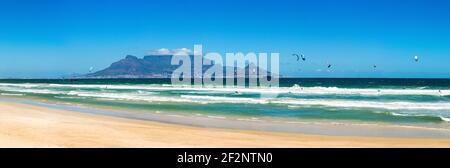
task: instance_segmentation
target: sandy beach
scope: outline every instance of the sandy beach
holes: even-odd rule
[[[209,128],[196,127],[122,118],[60,110],[9,102],[0,102],[0,147],[450,147],[450,139],[389,138],[373,137],[335,136],[311,135],[292,133],[285,133]]]

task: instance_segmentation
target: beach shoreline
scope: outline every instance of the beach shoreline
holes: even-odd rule
[[[87,113],[82,113],[74,111],[50,108],[14,102],[0,101],[0,147],[450,147],[450,138],[402,138],[386,137],[352,136],[314,135],[310,134],[281,132],[235,129],[213,128],[166,123],[125,118],[121,117]]]
[[[307,120],[284,118],[262,117],[255,118],[251,117],[214,114],[204,114],[185,112],[142,110],[85,104],[51,101],[44,99],[27,98],[21,97],[13,98],[0,96],[0,102],[9,102],[60,110],[67,111],[116,117],[123,118],[158,122],[170,124],[208,128],[243,130],[271,132],[295,133],[317,135],[340,136],[384,137],[399,138],[425,138],[450,139],[450,130],[447,125],[441,127],[435,124],[431,125],[401,125],[389,123],[349,121],[339,120]]]

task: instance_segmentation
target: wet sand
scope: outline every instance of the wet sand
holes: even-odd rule
[[[298,133],[283,133],[264,131],[254,131],[238,129],[231,129],[209,128],[164,123],[93,114],[75,112],[68,110],[55,109],[12,102],[0,102],[0,147],[450,147],[450,139],[440,138],[406,138],[378,137],[313,135]]]

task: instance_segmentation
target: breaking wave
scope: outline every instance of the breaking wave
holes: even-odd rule
[[[0,91],[2,96],[14,95],[19,96],[31,94],[41,95],[42,94],[51,95],[55,98],[68,100],[77,98],[116,101],[131,101],[154,102],[179,103],[216,104],[260,104],[268,107],[273,105],[284,107],[291,110],[309,108],[318,108],[361,109],[380,109],[388,111],[390,116],[405,117],[431,117],[438,118],[442,121],[450,122],[450,101],[438,101],[426,102],[418,100],[412,101],[405,101],[401,99],[388,100],[383,97],[387,95],[404,96],[414,95],[437,96],[450,96],[450,90],[443,90],[429,89],[428,87],[404,89],[368,88],[348,88],[326,87],[302,87],[298,85],[291,87],[269,88],[193,88],[185,86],[161,85],[154,84],[146,85],[112,85],[90,84],[43,84],[11,83],[0,83]],[[326,95],[336,95],[377,96],[377,99],[369,100],[338,98]],[[259,94],[264,93],[285,94],[281,97],[277,98],[263,98],[252,96],[246,94]],[[297,98],[296,95],[323,95],[323,97],[307,97]]]
[[[377,96],[388,95],[419,95],[442,96],[450,96],[450,90],[424,89],[420,88],[412,89],[401,89],[369,88],[349,88],[327,87],[301,87],[297,85],[290,87],[268,88],[194,88],[187,86],[159,85],[109,85],[87,84],[20,84],[0,83],[0,86],[16,87],[23,88],[55,88],[53,89],[62,88],[95,89],[124,90],[143,90],[166,91],[201,91],[233,93],[237,92],[242,93],[262,93],[287,94],[285,93],[294,94],[317,95],[373,95]]]

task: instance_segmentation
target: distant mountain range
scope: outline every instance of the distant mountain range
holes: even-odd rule
[[[79,76],[78,78],[170,78],[173,71],[179,67],[179,65],[171,65],[172,55],[150,55],[139,58],[128,54],[125,58],[113,63],[105,69],[92,73],[84,75]],[[248,72],[257,72],[257,66],[253,64],[250,64],[245,66],[245,74],[237,74],[237,76],[241,77],[248,74]],[[207,66],[203,65],[203,73],[212,66]],[[226,73],[225,69],[228,67],[224,67],[224,76]],[[191,55],[191,63],[194,56]],[[235,72],[239,72],[237,68],[235,68]],[[263,69],[264,74],[268,73]],[[191,65],[191,69],[193,69],[193,65]]]

